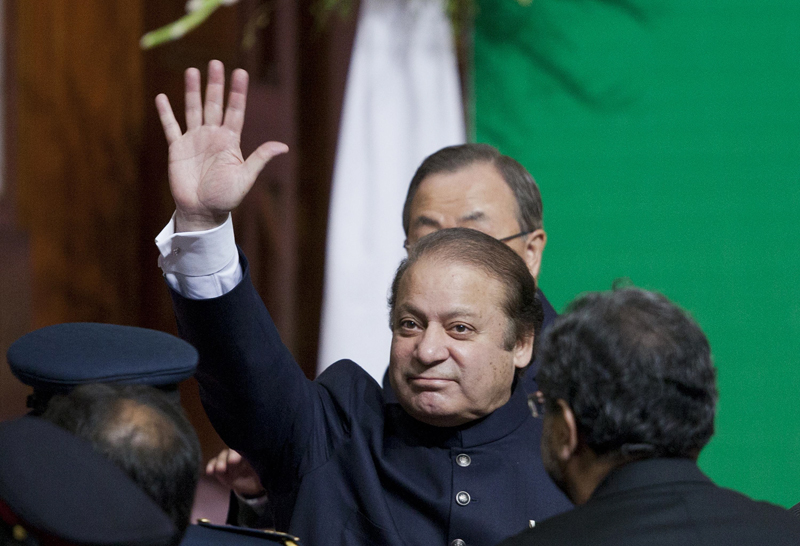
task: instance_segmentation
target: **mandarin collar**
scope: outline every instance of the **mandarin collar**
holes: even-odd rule
[[[390,387],[384,390],[384,407],[387,431],[395,431],[399,437],[407,439],[407,443],[435,447],[460,448],[474,447],[495,441],[507,435],[524,423],[526,419],[532,418],[522,382],[515,380],[511,396],[508,402],[488,415],[466,424],[456,427],[436,427],[413,419],[400,405]]]

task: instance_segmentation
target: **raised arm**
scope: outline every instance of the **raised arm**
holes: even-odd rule
[[[326,447],[344,432],[326,389],[308,380],[282,341],[247,272],[246,260],[237,256],[235,244],[219,246],[212,238],[226,230],[205,231],[223,224],[251,188],[259,172],[271,158],[289,149],[279,142],[265,142],[244,161],[240,146],[248,80],[245,70],[233,71],[228,101],[223,116],[224,66],[218,61],[210,61],[204,105],[201,98],[199,70],[186,70],[186,131],[182,133],[166,95],[158,95],[156,104],[169,146],[169,184],[177,209],[173,229],[182,234],[165,236],[171,246],[175,239],[184,241],[166,251],[160,244],[161,264],[171,288],[179,334],[197,348],[200,357],[196,374],[205,410],[218,433],[230,447],[242,453],[252,464],[266,488],[281,489],[277,484],[290,482],[302,471],[301,464],[314,465],[327,455]],[[240,279],[214,294],[220,277],[212,271],[229,270],[228,263],[240,269]],[[182,276],[176,284],[169,280],[170,272]],[[236,258],[232,263],[227,258],[228,250]]]
[[[222,224],[230,212],[238,206],[253,185],[259,173],[270,159],[289,150],[284,143],[270,141],[261,145],[245,160],[241,152],[240,141],[247,97],[248,73],[242,69],[233,70],[227,106],[223,111],[225,78],[223,63],[213,59],[208,66],[208,77],[204,105],[201,96],[200,71],[191,67],[185,71],[185,106],[186,132],[182,132],[166,95],[160,94],[154,99],[169,147],[169,185],[176,207],[175,230],[179,232],[208,230]]]

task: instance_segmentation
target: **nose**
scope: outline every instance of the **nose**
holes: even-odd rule
[[[416,359],[427,366],[432,366],[449,358],[449,352],[447,342],[449,338],[443,328],[435,323],[431,323],[424,331],[418,339],[418,343],[416,347]]]

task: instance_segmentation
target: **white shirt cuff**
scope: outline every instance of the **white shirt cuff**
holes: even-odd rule
[[[222,225],[206,231],[175,233],[174,228],[174,215],[157,237],[155,241],[160,253],[158,263],[169,285],[180,294],[190,299],[207,299],[221,296],[233,289],[242,279],[242,272],[235,241],[231,214]]]
[[[261,516],[265,512],[265,508],[268,503],[268,496],[266,492],[263,493],[257,497],[247,498],[234,491],[235,495],[240,502],[250,507],[257,515]]]

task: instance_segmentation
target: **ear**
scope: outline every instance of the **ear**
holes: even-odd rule
[[[529,365],[532,359],[533,353],[534,336],[532,332],[531,334],[520,340],[517,340],[513,349],[513,359],[515,368],[523,368]]]
[[[558,414],[553,416],[552,431],[552,444],[556,449],[556,455],[558,459],[564,462],[570,460],[577,449],[578,445],[578,437],[576,423],[574,414],[564,399],[558,399],[556,402],[561,410]]]
[[[522,256],[532,276],[538,281],[541,264],[542,255],[547,241],[547,233],[542,229],[538,229],[527,235],[524,241],[524,248]]]

